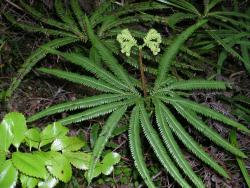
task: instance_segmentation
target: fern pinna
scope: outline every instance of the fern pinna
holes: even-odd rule
[[[155,83],[151,86],[149,82],[145,85],[138,83],[126,70],[96,36],[93,31],[88,19],[85,18],[87,29],[87,34],[93,45],[101,56],[103,64],[98,64],[90,59],[79,54],[60,52],[52,49],[46,48],[48,52],[62,57],[68,61],[82,68],[92,74],[92,76],[78,74],[61,70],[44,68],[40,68],[40,71],[95,89],[104,93],[97,95],[52,106],[30,117],[27,121],[31,122],[43,117],[64,111],[77,110],[81,109],[83,111],[72,115],[57,121],[62,124],[66,125],[90,119],[111,113],[108,118],[98,138],[94,147],[92,159],[89,165],[89,170],[87,176],[89,184],[93,177],[93,171],[104,149],[106,144],[119,121],[121,121],[125,114],[130,114],[129,133],[129,140],[131,152],[137,169],[148,187],[155,187],[146,164],[143,157],[143,149],[140,137],[141,131],[145,135],[154,152],[162,165],[177,182],[183,187],[205,187],[202,181],[192,169],[181,150],[175,137],[185,145],[192,153],[222,176],[229,178],[226,170],[217,163],[212,157],[208,155],[198,143],[192,138],[178,120],[174,114],[174,110],[187,120],[192,126],[216,144],[235,155],[239,157],[246,158],[245,154],[224,139],[204,122],[198,116],[203,115],[221,122],[246,133],[250,133],[250,130],[241,124],[205,106],[184,98],[181,91],[188,91],[196,89],[218,89],[222,90],[226,89],[225,83],[220,81],[193,80],[179,81],[168,75],[169,70],[173,61],[182,45],[192,34],[197,29],[206,23],[206,20],[201,20],[188,28],[177,37],[163,54],[160,59],[158,71]],[[138,45],[128,31],[124,31],[118,38],[122,43],[123,52],[129,52],[131,46],[136,45],[140,49],[143,47]],[[157,40],[160,43],[159,36],[156,32],[151,32],[144,39],[145,44],[149,44],[149,47],[158,52]],[[191,180],[192,184],[185,179],[181,171]],[[144,89],[146,93],[140,94]],[[156,125],[152,124],[156,119]],[[145,80],[146,76],[141,75]]]

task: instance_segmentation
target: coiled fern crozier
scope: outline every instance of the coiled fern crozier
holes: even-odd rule
[[[200,178],[192,169],[181,150],[175,137],[187,147],[192,153],[222,176],[229,178],[226,170],[222,167],[210,156],[203,149],[188,133],[173,112],[177,111],[179,115],[183,117],[196,129],[216,144],[236,156],[246,158],[245,154],[233,146],[199,118],[200,114],[216,120],[246,133],[250,133],[250,130],[241,124],[205,106],[184,98],[182,91],[188,91],[198,89],[218,89],[222,90],[226,89],[225,83],[221,81],[191,80],[180,80],[174,79],[168,74],[171,66],[176,56],[186,40],[191,36],[193,32],[203,25],[206,24],[207,20],[201,20],[184,31],[176,38],[172,42],[163,54],[160,59],[157,75],[154,84],[146,81],[146,76],[144,76],[142,59],[140,54],[139,62],[141,79],[141,83],[134,79],[103,44],[95,34],[87,17],[85,17],[87,34],[93,45],[101,56],[103,64],[97,64],[89,58],[75,53],[67,53],[47,48],[48,52],[59,56],[89,72],[92,76],[55,69],[41,68],[39,70],[46,73],[65,79],[74,83],[78,83],[102,92],[100,94],[52,106],[30,117],[27,121],[31,122],[46,116],[65,111],[78,110],[83,111],[69,116],[57,121],[63,125],[67,125],[87,120],[109,114],[106,122],[103,127],[94,147],[87,177],[89,184],[93,178],[94,169],[114,129],[126,114],[130,114],[129,133],[128,132],[131,152],[137,169],[148,187],[155,187],[144,159],[142,145],[140,138],[142,131],[162,165],[179,184],[182,187],[186,188],[195,186],[200,188],[205,186]],[[122,51],[129,55],[131,46],[137,46],[140,52],[144,46],[149,47],[156,55],[159,51],[158,45],[162,40],[155,30],[151,30],[144,39],[144,45],[138,45],[136,40],[131,36],[128,30],[124,30],[117,38],[121,43]],[[181,172],[182,172],[192,181],[188,183]]]

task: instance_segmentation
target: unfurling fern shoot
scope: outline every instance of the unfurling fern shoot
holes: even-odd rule
[[[146,46],[150,48],[154,55],[158,54],[160,50],[159,46],[161,42],[161,38],[157,31],[151,29],[144,39],[144,44],[140,46],[127,29],[122,31],[117,37],[121,45],[122,52],[129,56],[133,46],[139,49],[139,60],[142,85],[138,83],[119,62],[112,53],[94,33],[88,18],[85,18],[87,34],[93,46],[97,51],[102,61],[98,64],[89,58],[75,53],[66,53],[51,49],[47,49],[48,53],[58,55],[88,72],[87,76],[61,70],[42,68],[41,71],[78,84],[81,84],[99,91],[101,94],[59,104],[48,108],[30,117],[28,120],[30,122],[46,116],[65,111],[73,110],[77,109],[82,111],[59,120],[62,125],[67,125],[95,118],[104,115],[110,114],[107,119],[99,136],[94,147],[92,158],[90,162],[87,177],[89,184],[94,177],[94,169],[101,156],[106,144],[111,137],[114,129],[126,114],[130,115],[129,130],[129,140],[131,152],[137,169],[148,188],[154,188],[155,186],[143,157],[143,150],[140,136],[142,132],[144,134],[161,164],[180,186],[185,188],[194,187],[200,188],[205,187],[201,179],[192,169],[189,163],[185,158],[178,141],[182,142],[190,152],[219,174],[227,178],[229,177],[225,169],[218,164],[194,139],[180,122],[174,112],[185,118],[188,123],[217,145],[235,155],[242,158],[247,157],[244,153],[232,145],[198,117],[201,115],[214,119],[246,133],[250,133],[250,130],[243,125],[205,106],[184,98],[183,91],[187,92],[197,89],[215,89],[225,90],[226,86],[224,82],[220,81],[194,80],[178,80],[169,74],[170,68],[178,54],[180,48],[182,48],[185,42],[196,30],[207,22],[207,20],[200,20],[195,24],[189,27],[175,38],[160,58],[159,65],[156,78],[154,83],[148,82],[146,86],[146,78],[144,71],[141,54],[143,47]],[[151,122],[156,122],[155,127]],[[139,93],[143,90],[143,96]],[[189,177],[190,182],[186,181]]]

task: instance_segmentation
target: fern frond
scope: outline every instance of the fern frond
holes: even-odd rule
[[[101,132],[95,144],[91,158],[87,175],[87,179],[89,183],[90,183],[93,177],[94,170],[97,163],[104,149],[107,142],[111,136],[113,131],[122,117],[126,111],[126,107],[122,107],[120,108],[119,108],[111,114],[103,127]]]
[[[113,16],[109,19],[104,21],[102,25],[98,31],[98,35],[101,36],[106,32],[107,32],[113,28],[116,28],[124,24],[133,24],[141,22],[148,22],[163,23],[167,24],[167,18],[165,17],[152,15],[144,13],[145,14],[142,14],[134,16],[127,16],[123,18],[118,18]]]
[[[223,1],[221,0],[211,0],[213,1],[208,1],[208,3],[206,7],[205,5],[204,11],[204,15],[207,15],[210,11],[212,9],[219,3]]]
[[[59,21],[50,18],[46,18],[46,16],[45,16],[41,13],[35,9],[31,7],[27,4],[22,1],[19,2],[21,3],[23,8],[33,17],[39,21],[40,21],[53,27],[56,27],[63,30],[70,32],[72,32],[77,35],[80,39],[84,38],[84,36],[78,29],[71,26],[65,23],[57,22]]]
[[[196,15],[189,13],[177,12],[173,14],[168,17],[168,23],[170,27],[174,29],[176,24],[184,20],[191,19],[193,19],[197,17]]]
[[[151,188],[155,188],[155,186],[149,174],[147,167],[145,163],[145,159],[143,157],[142,147],[140,139],[140,131],[139,116],[140,116],[139,112],[139,108],[136,106],[135,106],[131,114],[129,126],[129,140],[130,148],[135,165],[139,173],[148,187]]]
[[[186,131],[176,119],[172,113],[165,107],[164,108],[160,108],[164,111],[166,121],[167,121],[170,127],[175,134],[189,150],[193,153],[204,162],[210,166],[216,171],[223,176],[229,178],[229,177],[225,170],[214,161],[198,144]]]
[[[176,103],[184,107],[194,111],[198,113],[211,118],[222,122],[226,124],[230,125],[235,128],[239,130],[243,131],[247,133],[250,133],[250,130],[248,129],[243,125],[227,117],[222,114],[211,109],[201,104],[199,104],[195,102],[177,97],[167,97],[159,96],[159,98],[160,98],[166,102],[174,105],[174,103]]]
[[[48,74],[50,74],[58,77],[72,82],[75,83],[81,84],[91,88],[94,89],[101,91],[111,93],[109,92],[120,93],[124,93],[123,91],[115,88],[111,85],[108,83],[101,80],[96,79],[92,77],[78,74],[70,72],[68,72],[56,69],[40,68],[38,70]]]
[[[179,171],[168,155],[159,137],[157,132],[156,131],[152,126],[149,120],[149,118],[145,108],[144,106],[145,105],[140,103],[139,105],[140,113],[140,117],[141,125],[143,129],[144,133],[146,137],[153,149],[156,155],[162,164],[172,177],[184,188],[189,188],[190,186],[183,178]]]
[[[244,65],[249,74],[250,74],[250,50],[249,52],[250,47],[249,49],[250,44],[248,45],[241,44],[240,46],[242,55],[242,58],[245,60]]]
[[[92,44],[98,51],[105,63],[116,76],[125,84],[124,86],[131,91],[135,93],[137,93],[137,92],[133,86],[130,81],[129,76],[125,69],[119,64],[117,60],[111,53],[96,36],[93,31],[90,25],[89,21],[87,17],[85,17],[85,24],[86,22],[88,36]]]
[[[237,58],[245,64],[246,64],[246,65],[250,63],[246,61],[248,60],[245,59],[229,45],[225,42],[217,35],[215,34],[217,33],[207,30],[206,30],[211,37],[220,45],[223,46],[223,47],[227,52],[231,54],[235,57]]]
[[[46,18],[46,16],[45,16],[41,13],[27,4],[25,3],[21,0],[20,2],[23,8],[31,15],[36,19],[39,21],[40,21],[53,27],[56,27],[63,30],[70,31],[70,32],[72,31],[72,27],[69,26],[69,25],[62,23],[50,18]]]
[[[22,65],[20,69],[18,70],[17,75],[13,78],[11,83],[9,87],[6,92],[6,99],[4,100],[8,100],[11,96],[15,90],[19,85],[22,80],[30,71],[36,64],[38,62],[43,58],[45,57],[47,53],[43,48],[52,48],[52,49],[61,47],[66,45],[77,41],[79,39],[77,39],[70,37],[64,37],[66,38],[55,39],[41,46],[28,57]]]
[[[92,107],[98,106],[109,103],[115,102],[124,99],[132,98],[133,96],[130,94],[101,94],[103,95],[91,96],[93,97],[88,97],[81,99],[73,101],[66,102],[49,107],[44,110],[43,110],[28,118],[27,122],[31,122],[46,116],[52,115],[56,113],[62,112],[75,110]]]
[[[104,2],[91,14],[90,19],[90,23],[93,29],[95,27],[100,23],[102,23],[105,19],[107,17],[103,15],[106,15],[106,12],[109,12],[112,4],[111,5],[112,1],[107,1],[105,2]]]
[[[10,22],[15,26],[20,28],[26,31],[33,32],[37,32],[44,33],[46,35],[60,36],[65,37],[69,37],[76,38],[76,35],[73,34],[69,32],[66,32],[59,30],[44,28],[38,25],[33,25],[26,23],[21,23],[16,21],[13,16],[7,13],[4,14],[4,15],[6,19]]]
[[[212,16],[213,15],[219,15],[228,16],[232,16],[238,18],[243,18],[249,20],[250,20],[250,16],[249,15],[245,13],[241,13],[236,11],[229,11],[231,12],[227,11],[214,11],[208,14],[208,15]]]
[[[185,158],[180,148],[176,142],[174,137],[172,134],[168,124],[166,123],[164,111],[160,108],[165,108],[163,104],[158,100],[156,100],[154,101],[155,109],[155,113],[158,127],[160,131],[163,138],[165,144],[172,156],[178,165],[183,171],[197,187],[201,188],[205,187],[200,178],[195,174],[187,160]]]
[[[167,6],[157,2],[153,2],[151,1],[149,2],[145,2],[133,3],[129,3],[125,5],[120,8],[116,9],[115,12],[112,12],[112,15],[117,17],[120,16],[128,14],[135,12],[142,11],[155,10],[159,10],[168,8]]]
[[[54,50],[49,49],[47,48],[46,50],[51,53],[54,54],[61,56],[67,60],[71,63],[75,64],[81,67],[95,75],[97,77],[111,84],[116,88],[118,88],[127,91],[129,90],[125,84],[123,83],[112,74],[106,70],[102,67],[99,66],[89,59],[79,54],[73,53],[64,53]]]
[[[207,90],[208,89],[218,89],[225,90],[226,88],[225,82],[221,81],[216,81],[198,80],[180,80],[182,81],[178,81],[171,84],[165,88],[160,89],[159,91],[178,90],[188,90],[203,89]]]
[[[126,106],[134,105],[135,99],[131,100],[125,100],[121,102],[115,102],[106,104],[89,109],[83,112],[72,115],[58,121],[60,123],[63,125],[68,125],[68,124],[80,122],[86,120],[92,119],[112,112],[118,108],[125,105]]]
[[[61,0],[55,0],[54,4],[56,12],[59,17],[62,21],[66,23],[72,27],[75,27],[73,28],[78,29],[70,11],[70,9],[66,9],[63,4],[63,1]],[[79,29],[78,31],[80,32]]]
[[[242,174],[248,187],[250,187],[250,176],[246,165],[242,159],[237,157],[236,159]],[[233,130],[230,134],[230,142],[236,147],[240,147],[238,146],[237,137],[236,130]]]
[[[233,146],[223,138],[216,132],[200,120],[194,112],[188,110],[183,108],[181,105],[175,104],[174,106],[179,113],[195,128],[203,134],[212,141],[223,148],[235,155],[241,157],[246,157],[246,155],[237,148]]]
[[[82,31],[85,31],[85,27],[84,18],[85,14],[80,6],[80,5],[78,0],[70,0],[71,7],[75,15],[79,25],[80,25]]]
[[[193,32],[207,22],[207,20],[200,20],[200,21],[188,28],[177,37],[162,56],[159,63],[159,71],[157,75],[157,80],[156,78],[154,89],[155,91],[158,90],[167,74],[174,58],[175,58],[177,53],[182,45],[189,37]]]
[[[164,3],[168,5],[173,6],[177,8],[179,8],[183,10],[187,11],[196,15],[201,16],[201,14],[199,12],[192,4],[185,0],[177,0],[179,1],[171,0],[156,0],[163,3]]]

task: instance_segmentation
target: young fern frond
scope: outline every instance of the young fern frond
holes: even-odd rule
[[[195,174],[187,160],[185,158],[180,148],[175,140],[174,136],[172,134],[168,124],[166,123],[164,111],[161,109],[163,104],[157,99],[154,101],[155,109],[155,113],[158,127],[160,131],[162,137],[166,146],[174,159],[178,165],[189,178],[197,187],[201,188],[205,187],[200,178]]]
[[[16,88],[20,85],[20,83],[22,80],[30,71],[35,65],[36,63],[46,56],[47,52],[42,48],[49,48],[53,49],[58,48],[62,46],[64,46],[70,43],[76,42],[77,40],[77,39],[70,37],[66,37],[64,38],[56,39],[49,42],[43,45],[31,54],[18,71],[16,76],[13,78],[11,83],[9,87],[6,92],[5,97],[6,102],[11,96]]]
[[[173,60],[178,52],[183,43],[189,38],[194,31],[203,25],[208,21],[206,20],[201,20],[195,24],[191,26],[179,35],[173,42],[165,53],[163,54],[159,63],[159,67],[156,81],[155,82],[154,90],[157,91],[161,85],[168,72]]]
[[[129,140],[130,148],[135,165],[138,171],[146,184],[149,188],[155,188],[155,186],[153,182],[152,183],[152,178],[151,178],[144,159],[143,158],[142,145],[140,139],[140,128],[139,107],[137,106],[135,106],[132,111],[131,113],[129,127]]]
[[[145,135],[148,141],[152,147],[156,155],[162,164],[165,168],[176,181],[184,188],[190,188],[189,184],[185,181],[177,168],[170,158],[165,149],[161,141],[161,140],[156,131],[152,126],[149,120],[149,117],[144,105],[144,104],[139,103],[140,115],[140,119],[141,125],[143,129]]]
[[[109,93],[111,92],[116,93],[123,93],[125,92],[116,88],[115,88],[110,84],[101,80],[96,79],[92,77],[78,74],[70,72],[68,72],[56,69],[41,68],[37,70],[39,70],[45,73],[53,75],[75,83],[81,84],[91,88],[97,90]]]
[[[123,67],[119,64],[117,60],[110,52],[95,35],[90,25],[90,23],[87,17],[85,17],[85,21],[86,23],[88,36],[93,45],[98,51],[105,63],[110,69],[125,85],[130,91],[137,93],[137,92],[134,87],[131,83],[129,79],[129,75],[128,74]]]
[[[105,104],[123,100],[124,99],[128,99],[133,97],[132,95],[128,94],[103,94],[95,96],[87,97],[73,101],[66,102],[49,107],[40,112],[39,112],[32,116],[28,119],[29,122],[34,121],[38,119],[42,118],[46,116],[53,115],[53,114],[67,111],[71,111],[81,109],[93,107],[98,106]]]
[[[95,167],[104,149],[107,142],[111,136],[113,131],[122,117],[126,111],[126,107],[120,107],[110,115],[102,129],[102,130],[95,144],[90,162],[88,171],[87,176],[88,183],[90,183],[93,177]]]
[[[195,128],[199,131],[216,144],[220,146],[233,154],[237,156],[245,158],[247,156],[237,148],[233,146],[223,138],[216,132],[200,120],[197,115],[193,112],[183,108],[183,107],[175,103],[174,107],[175,107],[178,112]]]
[[[177,120],[171,112],[163,105],[161,109],[162,110],[164,111],[165,116],[164,116],[169,125],[171,129],[175,134],[189,150],[204,162],[210,166],[216,171],[223,176],[227,178],[229,178],[229,177],[226,171],[213,160],[198,144],[186,131],[182,126]]]

